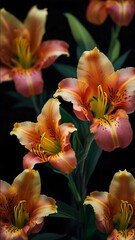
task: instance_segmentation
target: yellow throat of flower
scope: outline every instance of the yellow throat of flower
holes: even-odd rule
[[[40,157],[44,160],[45,160],[45,157],[48,157],[46,156],[51,155],[59,153],[61,150],[61,146],[59,141],[55,139],[46,137],[45,134],[45,133],[41,135],[41,143],[36,145],[37,146],[33,146],[31,150],[34,154]]]
[[[131,204],[130,204],[126,201],[121,200],[121,206],[120,204],[121,209],[120,212],[119,212],[115,215],[113,221],[115,222],[113,223],[117,225],[115,226],[117,230],[122,231],[120,230],[124,231],[129,228],[129,227],[131,224],[131,219],[133,215],[133,208]]]
[[[16,46],[16,56],[15,54],[11,60],[14,66],[18,68],[27,69],[31,68],[35,62],[36,60],[35,56],[31,53],[30,46],[29,42],[25,39],[21,37],[17,38],[16,38],[15,42]]]
[[[14,212],[12,222],[13,225],[19,229],[23,228],[26,224],[27,223],[29,218],[29,214],[26,209],[25,206],[25,202],[26,204],[25,200],[20,201],[15,207],[14,205]]]
[[[97,97],[94,96],[91,101],[91,110],[93,113],[95,118],[100,118],[104,116],[106,112],[107,106],[107,94],[104,92],[103,91],[102,87],[100,84],[98,87],[98,93]]]

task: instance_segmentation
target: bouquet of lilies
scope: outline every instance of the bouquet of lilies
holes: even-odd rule
[[[19,106],[33,107],[38,118],[36,122],[27,121],[21,122],[16,122],[10,132],[10,136],[15,135],[21,144],[27,151],[23,158],[23,170],[10,184],[0,179],[0,240],[54,240],[58,239],[81,240],[135,240],[135,177],[125,169],[119,169],[112,178],[108,191],[96,191],[89,192],[89,182],[103,150],[109,152],[119,148],[126,148],[133,140],[133,131],[128,115],[135,111],[135,66],[121,68],[132,49],[122,54],[119,36],[121,28],[130,24],[135,14],[135,1],[91,0],[86,10],[86,18],[91,24],[102,25],[108,16],[113,22],[109,46],[105,54],[85,27],[73,14],[64,13],[74,39],[77,45],[76,54],[79,63],[75,66],[56,62],[59,56],[64,55],[70,58],[69,43],[59,39],[42,41],[44,35],[48,12],[47,8],[39,10],[36,5],[31,8],[23,23],[4,8],[0,10],[1,31],[0,54],[0,81],[1,85],[6,81],[13,81],[16,91],[8,93],[17,99]],[[36,164],[43,164],[56,174],[61,174],[67,181],[71,196],[71,202],[68,204],[41,193],[41,182],[40,173],[34,169]],[[58,88],[50,97],[46,96],[42,71],[52,65],[65,77],[58,84]],[[47,217],[66,218],[72,221],[69,229],[64,235],[52,232],[39,232],[43,229],[44,219]],[[69,111],[63,107],[65,102],[73,106]]]

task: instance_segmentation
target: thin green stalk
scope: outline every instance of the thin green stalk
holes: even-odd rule
[[[33,104],[34,109],[37,115],[40,113],[40,109],[39,108],[36,100],[36,96],[32,96],[31,99],[31,100]]]
[[[116,26],[115,30],[112,30],[111,39],[108,51],[107,55],[110,60],[111,60],[112,52],[113,46],[114,48],[115,43],[118,38],[121,28],[120,26],[116,25]]]

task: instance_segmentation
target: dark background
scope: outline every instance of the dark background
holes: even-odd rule
[[[64,63],[76,66],[78,61],[76,55],[76,43],[73,38],[68,24],[63,14],[65,12],[69,12],[75,15],[84,25],[90,32],[105,54],[109,43],[111,28],[113,24],[109,16],[105,23],[100,26],[93,25],[88,22],[85,17],[85,12],[89,1],[83,0],[44,0],[14,1],[4,0],[0,2],[0,8],[4,7],[8,11],[14,14],[18,18],[23,21],[32,5],[36,5],[40,8],[48,8],[48,15],[44,40],[55,39],[63,40],[69,43],[70,58],[62,56],[56,61],[59,63]],[[0,85],[0,155],[1,153],[0,162],[0,178],[12,184],[13,179],[23,170],[22,165],[22,158],[27,151],[19,142],[16,137],[12,136],[12,138],[9,134],[12,129],[15,122],[20,122],[28,120],[32,121],[36,121],[36,115],[33,109],[23,107],[19,108],[14,107],[16,100],[8,94],[8,90],[15,90],[13,82],[7,82]],[[111,179],[116,171],[126,169],[132,173],[135,177],[135,134],[131,143],[126,149],[117,149],[111,153],[103,152],[100,158],[96,168],[90,180],[88,192],[95,190],[108,190]],[[57,200],[68,202],[70,201],[70,193],[67,186],[67,182],[63,176],[55,174],[52,170],[44,166],[36,165],[34,169],[38,169],[41,175],[42,189],[42,193],[53,197]],[[124,64],[123,67],[134,66],[135,68],[135,18],[128,27],[122,27],[119,38],[121,43],[121,53],[123,53],[130,49],[132,50]],[[45,81],[45,87],[50,94],[56,90],[58,82],[62,80],[63,76],[52,66],[42,71]],[[52,220],[52,218],[47,218],[45,222],[45,231],[65,233],[66,226],[69,222],[65,220]],[[135,113],[128,115],[134,132],[135,133]]]

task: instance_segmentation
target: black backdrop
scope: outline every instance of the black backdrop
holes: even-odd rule
[[[75,15],[87,28],[105,53],[109,42],[110,34],[110,30],[113,22],[108,18],[104,24],[100,26],[96,26],[88,23],[85,17],[85,12],[89,1],[83,0],[30,0],[26,1],[16,0],[8,1],[10,0],[3,0],[0,4],[1,9],[3,7],[10,12],[23,21],[27,13],[32,6],[36,5],[40,8],[48,8],[48,16],[44,40],[55,39],[64,40],[70,44],[70,59],[62,56],[56,62],[71,64],[76,66],[77,62],[75,48],[76,50],[76,44],[73,38],[67,22],[63,14],[65,12],[69,12]],[[9,133],[12,129],[15,122],[20,122],[28,120],[32,121],[36,121],[36,113],[31,109],[23,108],[14,108],[14,104],[16,100],[6,93],[10,90],[14,90],[14,82],[7,82],[0,85],[0,155],[1,153],[0,162],[0,178],[10,183],[23,170],[22,165],[22,158],[26,152],[23,146],[19,144],[19,142],[16,137],[10,136]],[[132,173],[135,177],[135,113],[128,115],[134,132],[134,137],[130,145],[124,149],[117,149],[111,153],[103,152],[100,158],[94,173],[91,178],[89,185],[88,193],[93,190],[108,190],[109,184],[113,176],[116,171],[126,169]],[[53,197],[57,200],[61,200],[68,202],[71,197],[67,188],[67,181],[61,176],[56,175],[49,169],[39,165],[34,168],[38,169],[41,175],[42,187],[42,193]],[[121,54],[131,48],[132,50],[124,64],[124,67],[133,66],[135,67],[135,18],[128,27],[123,27],[120,32],[121,50]],[[48,92],[53,93],[57,88],[57,84],[64,77],[52,66],[42,72],[45,80],[45,86]],[[64,234],[68,220],[53,220],[49,217],[45,222],[45,231],[56,231]]]

